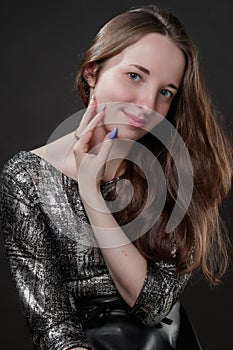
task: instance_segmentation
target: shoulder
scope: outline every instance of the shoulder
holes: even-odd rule
[[[18,199],[19,201],[31,206],[37,205],[41,206],[57,204],[58,205],[67,201],[67,197],[79,197],[77,182],[63,173],[45,159],[31,151],[22,150],[9,159],[4,165],[0,173],[0,201],[10,197],[10,196]]]
[[[29,151],[23,150],[24,151],[20,151],[7,160],[5,164],[4,164],[0,174],[1,178],[1,180],[7,178],[11,178],[16,182],[20,184],[26,183],[25,182],[25,180],[31,178],[33,173],[34,172],[39,169],[40,165],[39,157]]]
[[[22,150],[17,153],[7,160],[3,166],[0,173],[0,185],[1,193],[7,195],[11,195],[20,199],[26,196],[29,200],[29,198],[35,202],[36,198],[36,183],[38,183],[40,177],[40,173],[43,168],[42,160],[36,155],[31,152],[26,150]]]
[[[36,159],[32,153],[30,151],[22,150],[17,153],[7,160],[3,166],[2,170],[1,171],[1,176],[10,176],[14,178],[20,173],[24,170],[26,171],[29,165],[29,169],[36,163]]]

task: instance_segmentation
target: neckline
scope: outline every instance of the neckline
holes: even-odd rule
[[[47,164],[58,173],[62,176],[63,176],[71,181],[76,182],[74,183],[78,184],[78,181],[72,177],[68,175],[67,175],[57,168],[52,164],[49,162],[44,158],[40,156],[35,153],[34,153],[29,150],[22,150],[18,152],[19,154],[22,153],[26,153],[33,157],[37,158],[38,160],[43,161]],[[110,180],[106,181],[101,181],[101,187],[107,186],[114,183],[118,182],[123,176],[123,175],[119,176],[118,176]]]
[[[40,156],[35,153],[34,153],[29,150],[22,150],[18,153],[25,153],[31,156],[32,157],[36,158],[37,160],[42,161],[48,165],[58,173],[62,176],[63,176],[68,179],[76,183],[76,184],[78,183],[77,180],[72,177],[68,175],[67,175],[57,168],[52,164],[44,158]]]

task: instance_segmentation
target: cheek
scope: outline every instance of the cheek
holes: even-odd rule
[[[96,98],[98,103],[117,102],[131,102],[132,98],[132,89],[131,89],[125,84],[124,84],[120,81],[107,76],[103,79],[99,80],[100,81],[96,84],[95,91]]]
[[[162,111],[158,111],[163,117],[167,117],[166,116],[168,113],[170,105],[165,107],[164,107],[160,110]]]
[[[155,111],[157,112],[164,117],[166,117],[167,114],[169,110],[171,103],[167,103],[163,101],[162,103],[161,101],[155,104]]]

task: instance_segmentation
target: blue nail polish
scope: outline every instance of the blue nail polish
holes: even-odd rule
[[[101,104],[96,107],[96,112],[99,113],[105,110],[106,106],[106,104]]]
[[[114,139],[116,137],[118,130],[119,129],[115,127],[112,131],[109,136],[110,139]]]

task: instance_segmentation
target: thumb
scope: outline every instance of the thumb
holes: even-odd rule
[[[114,128],[111,132],[106,135],[103,143],[102,144],[98,155],[103,158],[106,159],[108,159],[107,158],[112,146],[112,140],[116,138],[118,130],[118,128]]]

